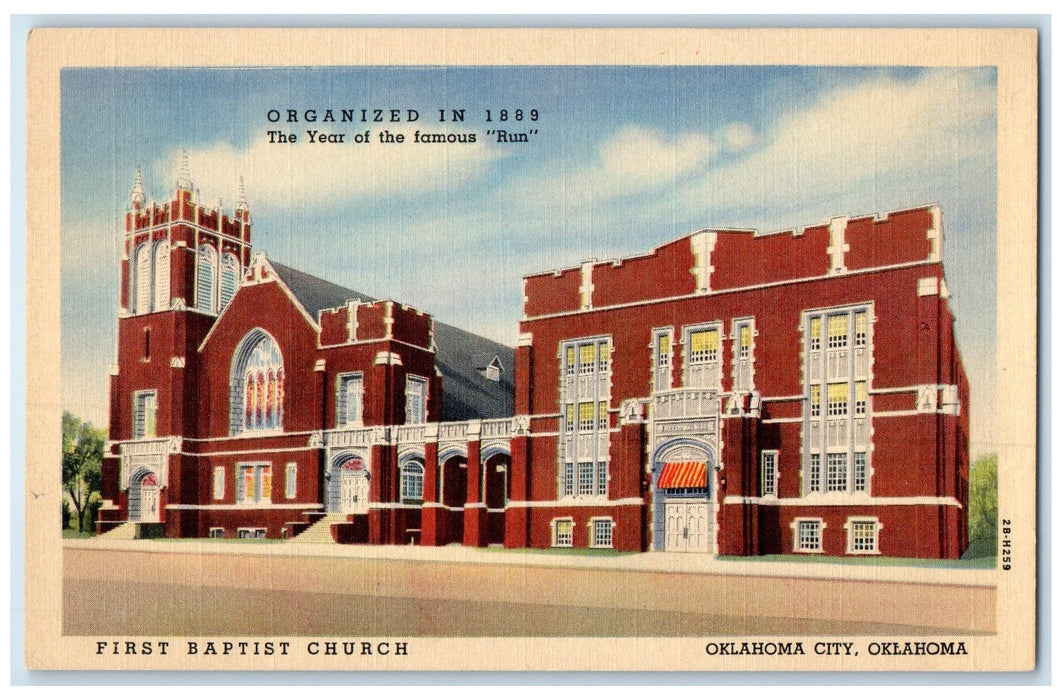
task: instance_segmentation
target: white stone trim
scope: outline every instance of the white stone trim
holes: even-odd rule
[[[926,277],[924,278],[919,278],[917,282],[917,296],[921,297],[928,296],[939,296],[938,278],[934,277]]]
[[[581,263],[581,283],[579,288],[580,298],[580,306],[581,310],[588,310],[593,308],[593,293],[594,289],[593,278],[593,270],[596,260],[592,259]]]
[[[799,497],[765,499],[761,497],[754,497],[729,495],[724,498],[724,505],[765,505],[821,507],[850,506],[948,506],[962,508],[962,504],[954,497],[921,496],[901,497],[872,497],[863,492],[831,492],[825,493],[813,492],[805,496]]]
[[[852,555],[880,555],[880,534],[883,527],[878,517],[873,515],[865,515],[863,516],[849,516],[846,520],[844,527],[846,534],[846,546],[845,553]],[[866,521],[873,522],[876,527],[874,538],[874,549],[866,551],[855,551],[853,548],[853,521]]]
[[[580,497],[576,496],[550,501],[511,501],[507,502],[507,508],[563,507],[567,508],[576,507],[591,507],[637,505],[644,505],[645,499],[634,497],[610,500],[606,497],[584,496]]]
[[[376,356],[373,363],[375,365],[387,365],[402,366],[403,364],[400,356],[396,353],[385,351],[379,351]]]
[[[847,216],[832,217],[828,222],[829,234],[829,244],[825,252],[830,256],[830,266],[828,275],[833,276],[847,273],[847,268],[845,264],[844,254],[850,250],[850,246],[845,242],[845,235],[849,219]]]
[[[318,503],[262,503],[258,504],[248,503],[224,504],[174,504],[166,504],[166,509],[181,510],[226,510],[241,511],[264,510],[283,510],[314,509],[323,508],[324,504]]]
[[[793,533],[793,546],[792,548],[794,553],[823,553],[824,533],[827,525],[822,518],[814,517],[804,517],[798,516],[791,520],[789,526]],[[803,522],[817,522],[819,525],[819,549],[805,549],[800,546],[800,538],[799,525]]]

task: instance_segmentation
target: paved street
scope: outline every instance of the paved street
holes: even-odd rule
[[[770,566],[729,562],[687,566],[688,571],[664,570],[668,560],[649,555],[610,558],[476,552],[454,548],[301,547],[289,544],[139,543],[116,545],[84,541],[64,546],[63,629],[67,635],[186,636],[219,635],[510,636],[684,636],[762,634],[855,634],[986,633],[994,628],[996,593],[987,572],[927,570],[869,571],[878,567],[834,567],[834,575],[814,575],[821,567],[802,572],[804,576],[769,575]],[[416,549],[416,558],[397,558]]]

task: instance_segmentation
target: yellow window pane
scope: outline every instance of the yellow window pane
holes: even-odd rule
[[[595,351],[593,345],[584,345],[580,347],[580,362],[583,364],[593,363],[595,358]]]
[[[666,335],[661,335],[658,339],[658,350],[661,355],[667,355],[670,351],[670,336]]]
[[[866,382],[857,382],[855,385],[855,395],[857,401],[865,401],[867,397],[867,386]]]
[[[575,361],[575,351],[574,347],[569,346],[566,351],[566,363],[569,365],[573,365]]]
[[[263,468],[262,473],[262,497],[268,499],[271,495],[271,467],[268,466]]]
[[[848,397],[848,383],[837,383],[828,385],[828,400],[831,402],[839,402],[846,401]]]
[[[741,327],[741,347],[751,347],[752,329],[751,325],[747,324]]]
[[[579,406],[579,417],[580,421],[588,420],[592,420],[594,416],[594,403],[581,403]]]
[[[610,354],[608,342],[599,344],[599,356],[601,361],[607,362]]]
[[[574,407],[571,403],[566,406],[566,416],[569,421],[573,419],[574,415]]]
[[[810,333],[812,337],[820,337],[822,329],[822,318],[817,316],[811,319],[810,328]]]
[[[828,324],[828,333],[831,337],[847,335],[848,327],[848,319],[847,315],[834,315],[829,317]]]
[[[821,399],[821,389],[819,385],[813,385],[811,388],[811,402],[816,405]]]
[[[718,350],[719,344],[719,335],[718,330],[713,329],[692,332],[690,336],[691,352],[704,352],[714,350]]]
[[[857,334],[865,334],[867,331],[867,313],[864,311],[860,311],[855,314],[855,330]]]
[[[608,406],[607,402],[600,402],[598,406],[598,412],[599,418],[606,418],[608,413]]]
[[[557,531],[558,536],[568,536],[572,535],[573,525],[572,521],[559,521],[556,523]]]

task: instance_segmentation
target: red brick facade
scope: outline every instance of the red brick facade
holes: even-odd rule
[[[766,235],[743,231],[698,231],[637,257],[528,276],[517,352],[436,323],[430,316],[393,301],[373,300],[275,263],[251,250],[251,217],[242,198],[232,216],[200,206],[185,182],[168,203],[145,205],[138,183],[127,219],[122,262],[117,368],[111,375],[110,449],[105,458],[101,532],[127,521],[158,523],[168,537],[296,536],[323,518],[338,542],[597,547],[745,555],[792,552],[955,558],[966,548],[968,388],[955,342],[941,255],[941,213],[932,207]]]

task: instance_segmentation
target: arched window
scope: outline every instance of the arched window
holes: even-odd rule
[[[413,501],[423,501],[424,466],[417,459],[411,459],[403,464],[401,470],[401,498],[404,502]]]
[[[198,250],[197,273],[197,298],[196,307],[201,311],[211,313],[215,312],[217,259],[217,254],[213,247],[208,245],[201,245]]]
[[[151,312],[151,292],[152,288],[151,269],[151,254],[147,244],[141,244],[134,251],[134,269],[133,296],[135,303],[131,305],[131,310],[138,314]]]
[[[238,347],[234,356],[230,380],[230,428],[233,435],[247,431],[280,430],[283,426],[284,373],[282,355],[274,339],[260,329],[256,329],[245,337]]]
[[[220,292],[220,310],[224,310],[235,294],[238,284],[239,270],[240,266],[236,256],[230,253],[226,253],[223,257],[221,269]]]
[[[168,310],[170,305],[170,287],[169,254],[170,250],[169,241],[161,240],[154,245],[154,311],[161,311]]]

